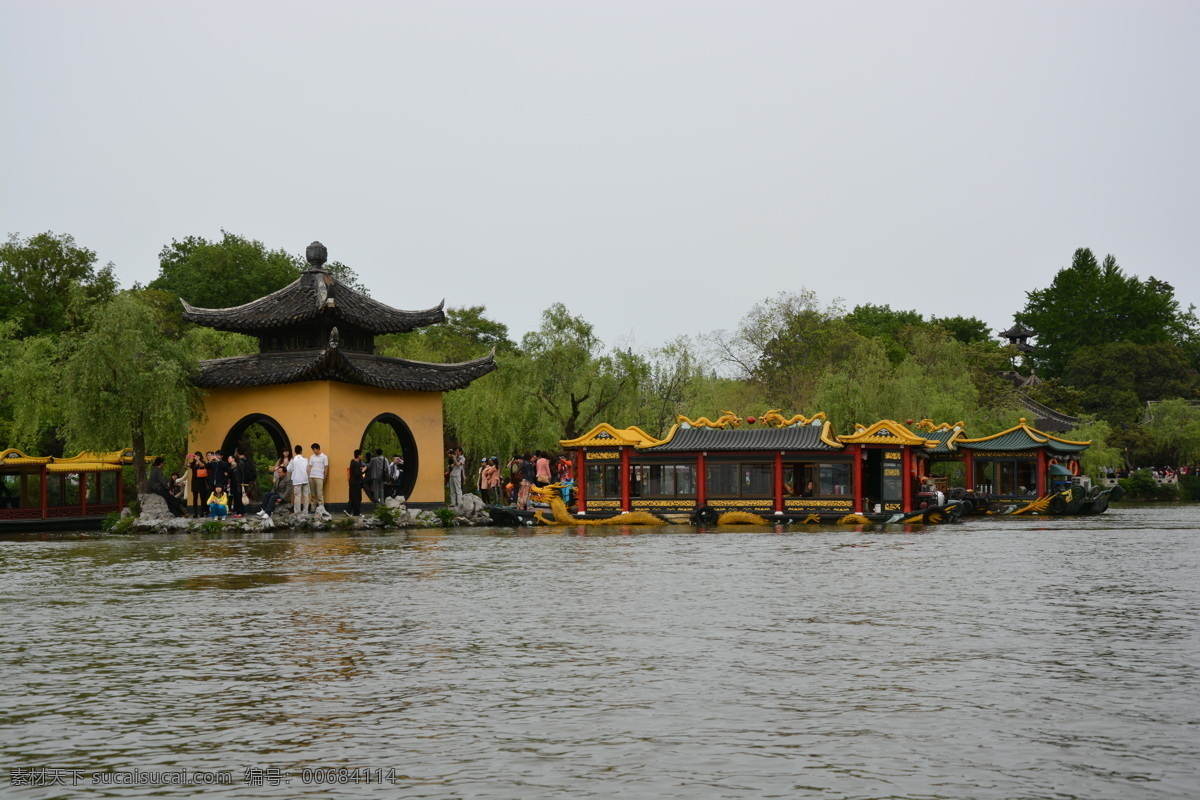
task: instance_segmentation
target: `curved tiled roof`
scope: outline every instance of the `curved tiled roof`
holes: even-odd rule
[[[1022,418],[1017,426],[991,436],[974,439],[959,439],[956,446],[962,449],[992,451],[1010,451],[1033,450],[1043,447],[1052,452],[1062,454],[1070,454],[1084,452],[1091,443],[1066,440],[1033,428]]]
[[[809,425],[781,428],[749,429],[722,429],[702,427],[687,428],[678,427],[673,430],[668,439],[661,444],[638,448],[640,452],[649,453],[689,451],[733,451],[780,450],[835,451],[841,449],[841,444],[830,444],[831,439],[826,424],[817,426]]]
[[[309,269],[289,285],[271,294],[240,306],[220,309],[199,308],[183,302],[184,320],[215,329],[249,334],[322,320],[379,334],[404,332],[445,321],[444,301],[436,307],[420,311],[399,310],[379,302],[350,288],[322,269]]]
[[[381,356],[346,352],[335,346],[319,350],[272,352],[210,360],[201,362],[201,373],[193,382],[201,388],[263,386],[319,380],[328,380],[395,390],[420,391],[447,391],[464,388],[472,381],[496,369],[492,354],[471,361],[452,364],[435,364]]]

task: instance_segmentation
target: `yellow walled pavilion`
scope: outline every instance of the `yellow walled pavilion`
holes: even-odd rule
[[[445,321],[443,305],[419,311],[399,311],[345,285],[325,270],[326,247],[315,241],[306,252],[310,267],[291,285],[245,305],[221,309],[196,308],[184,302],[184,320],[213,328],[258,337],[259,353],[204,361],[194,383],[205,392],[203,417],[191,427],[188,451],[231,453],[251,425],[264,427],[278,450],[300,445],[307,457],[316,441],[330,460],[325,489],[325,503],[342,504],[350,499],[346,468],[373,422],[389,425],[397,434],[406,464],[400,490],[412,504],[444,503],[442,392],[460,389],[496,368],[492,355],[456,364],[426,363],[374,354],[375,335],[406,332]]]
[[[346,470],[369,425],[381,415],[392,414],[400,418],[412,434],[417,453],[405,447],[406,467],[417,476],[408,500],[417,503],[444,503],[444,484],[442,478],[443,413],[441,393],[400,392],[328,381],[310,381],[304,383],[244,388],[210,389],[204,402],[207,419],[193,425],[189,440],[189,452],[206,452],[221,449],[228,433],[243,419],[261,414],[274,420],[282,429],[289,447],[298,444],[303,447],[305,457],[311,455],[310,444],[319,443],[331,462],[325,489],[326,502],[346,503],[349,495]]]

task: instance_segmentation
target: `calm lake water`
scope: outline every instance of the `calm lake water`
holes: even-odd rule
[[[556,534],[483,529],[422,530],[381,535],[172,536],[110,539],[29,537],[0,541],[0,742],[5,770],[0,796],[18,798],[117,796],[544,798],[1196,798],[1200,792],[1200,507],[1114,508],[1102,517],[1076,520],[980,519],[942,528],[741,530],[715,533],[590,528]],[[96,786],[98,773],[183,770],[225,772],[229,786]],[[67,786],[14,787],[13,770],[52,769]]]

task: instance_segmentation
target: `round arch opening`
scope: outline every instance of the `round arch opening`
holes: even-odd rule
[[[401,455],[404,461],[403,475],[397,491],[406,498],[410,497],[415,486],[419,468],[418,450],[414,436],[405,422],[397,415],[389,412],[379,415],[372,419],[364,429],[359,446],[364,452],[363,460],[366,464],[374,454],[373,450],[368,451],[368,438],[372,428],[377,425],[387,426],[393,433]],[[383,447],[385,456],[390,461],[392,456],[398,454]]]
[[[221,452],[227,456],[240,447],[246,449],[249,457],[254,459],[256,465],[267,460],[272,465],[281,451],[292,447],[286,432],[275,419],[266,414],[256,413],[245,416],[232,426],[222,441]],[[269,438],[274,451],[269,453],[256,451],[263,449],[261,441],[250,441],[262,437],[248,437],[247,435],[254,426],[261,428]],[[258,470],[261,478],[262,470]]]

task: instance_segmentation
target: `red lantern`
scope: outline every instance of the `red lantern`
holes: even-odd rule
[[[746,418],[746,422],[750,424],[755,424],[756,420],[754,416],[750,416]]]

